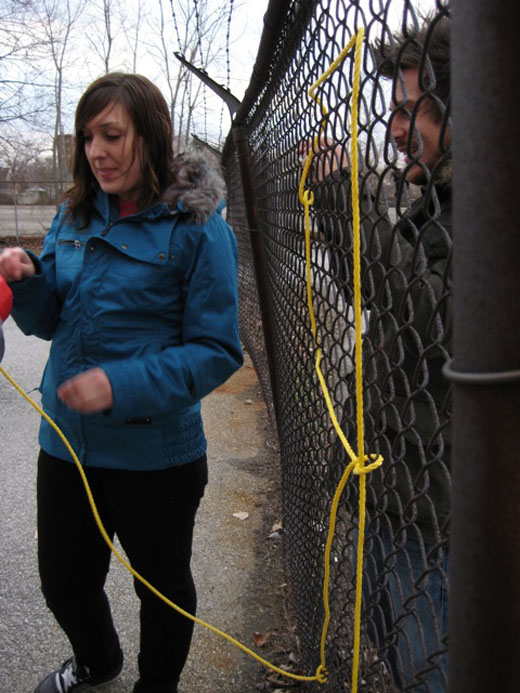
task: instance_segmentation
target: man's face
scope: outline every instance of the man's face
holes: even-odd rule
[[[415,68],[402,69],[403,80],[398,80],[395,86],[395,96],[396,102],[391,103],[392,116],[390,126],[391,133],[399,151],[405,155],[405,162],[407,166],[406,181],[422,186],[428,181],[428,176],[423,167],[418,163],[408,166],[412,161],[420,162],[431,172],[441,156],[441,138],[442,121],[438,117],[432,100],[426,98],[416,106],[424,92],[419,88],[419,70]],[[448,147],[449,141],[449,134],[445,133],[443,145]],[[408,141],[412,130],[411,141]]]

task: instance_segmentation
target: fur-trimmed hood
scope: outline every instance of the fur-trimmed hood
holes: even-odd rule
[[[172,173],[174,182],[163,192],[162,200],[172,209],[176,207],[181,203],[185,210],[191,213],[196,223],[204,223],[217,208],[225,193],[225,185],[221,176],[211,165],[206,158],[199,154],[190,154],[182,153],[174,157]]]

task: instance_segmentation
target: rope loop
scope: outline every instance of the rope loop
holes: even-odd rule
[[[302,198],[303,204],[305,204],[309,206],[313,205],[314,201],[314,193],[310,190],[304,190],[302,194]]]
[[[364,457],[362,462],[360,458],[357,459],[353,469],[353,473],[357,475],[367,474],[373,471],[382,465],[384,460],[382,456],[373,453],[365,456]],[[371,463],[370,460],[374,460]]]
[[[320,664],[317,669],[316,672],[315,676],[317,681],[321,684],[323,684],[327,683],[328,679],[328,671],[326,667],[322,664]]]

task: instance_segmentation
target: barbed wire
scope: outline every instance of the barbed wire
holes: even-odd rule
[[[230,89],[230,79],[231,75],[230,62],[230,39],[231,23],[234,4],[234,0],[229,0],[229,11],[227,19],[226,36],[225,50],[226,56],[226,88]],[[224,103],[222,101],[220,112],[219,135],[219,143],[222,141],[223,125]]]
[[[201,63],[201,69],[205,70],[206,68],[202,45],[202,31],[198,0],[193,0],[194,4],[194,9],[196,17],[197,46],[198,46]],[[207,98],[206,85],[202,82],[203,98],[204,128],[204,138],[205,142],[208,142],[207,122],[207,111],[208,113]]]

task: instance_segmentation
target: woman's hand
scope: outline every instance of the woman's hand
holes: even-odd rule
[[[29,255],[21,247],[6,248],[0,255],[0,274],[8,281],[19,281],[35,274],[35,267]]]
[[[83,414],[92,414],[110,409],[113,403],[113,398],[112,387],[107,375],[101,368],[94,368],[77,375],[71,378],[58,387],[57,392],[59,399],[69,408]]]

